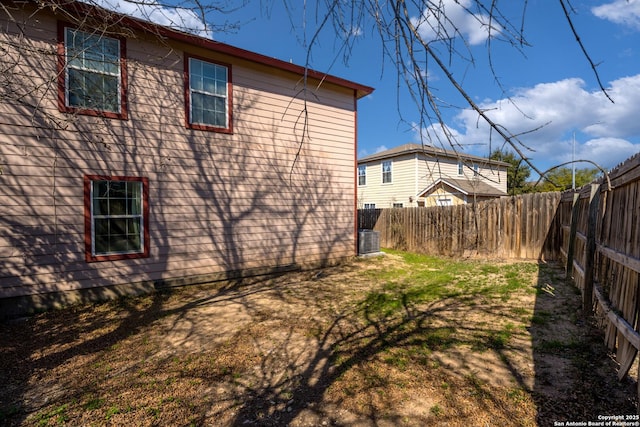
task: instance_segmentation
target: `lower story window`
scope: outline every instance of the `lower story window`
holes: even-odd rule
[[[96,261],[144,257],[148,256],[149,250],[148,217],[148,179],[137,177],[121,177],[85,176],[85,231],[86,261]]]
[[[364,203],[364,209],[375,209],[375,203]]]

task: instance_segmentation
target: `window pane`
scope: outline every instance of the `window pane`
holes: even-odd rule
[[[128,242],[126,235],[122,234],[111,234],[109,241],[109,252],[128,252],[129,247]]]
[[[113,198],[118,197],[122,198],[126,196],[126,181],[107,181],[108,185],[108,196]]]
[[[127,211],[126,210],[126,199],[112,198],[110,198],[109,203],[109,215],[113,216],[116,215],[126,215]]]
[[[206,110],[203,110],[203,118],[201,123],[214,126],[216,125],[216,121],[215,114],[213,111],[204,109]]]
[[[142,184],[138,182],[130,182],[128,187],[127,214],[130,215],[140,215],[142,210],[141,203],[142,198],[141,195],[141,190]]]
[[[127,233],[130,237],[131,236],[139,235],[141,228],[140,219],[138,218],[129,218],[127,224]]]
[[[192,73],[190,77],[190,87],[192,90],[199,91],[199,92],[203,91],[203,78],[201,75]]]
[[[213,79],[208,77],[204,77],[203,80],[203,85],[202,90],[209,93],[216,93],[216,80]]]
[[[108,199],[102,198],[94,198],[93,203],[93,214],[96,216],[109,215],[109,208]]]
[[[191,96],[192,104],[191,119],[192,123],[204,123],[203,111],[204,95],[197,93],[192,93],[192,98]]]
[[[127,250],[131,252],[142,252],[142,247],[140,239],[140,234],[132,234],[128,236],[128,246]]]
[[[92,181],[93,192],[94,198],[97,197],[106,197],[108,193],[108,185],[109,181]]]
[[[215,79],[216,65],[214,64],[201,61],[199,61],[202,65],[202,70],[203,76],[207,76],[208,78]]]
[[[105,253],[109,251],[109,219],[96,219],[94,222],[94,244],[96,253]]]
[[[217,112],[223,112],[225,111],[225,107],[226,101],[224,98],[218,97],[212,97],[214,101],[214,105],[213,109]]]

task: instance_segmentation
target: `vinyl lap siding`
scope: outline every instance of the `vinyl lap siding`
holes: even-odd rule
[[[354,197],[353,178],[355,119],[353,91],[326,85],[307,96],[307,104],[300,97],[299,77],[199,49],[190,53],[231,64],[233,85],[233,135],[185,129],[182,45],[161,46],[143,39],[127,39],[127,57],[129,121],[113,120],[87,116],[68,117],[57,111],[55,82],[46,82],[56,74],[55,56],[51,54],[21,62],[29,81],[42,80],[42,91],[33,97],[51,117],[64,121],[71,118],[64,129],[53,127],[44,119],[16,105],[0,104],[0,197],[7,202],[0,205],[0,297],[6,297],[211,274],[252,268],[329,263],[354,254]],[[149,178],[150,258],[88,263],[84,261],[84,220],[83,175],[142,176]],[[36,37],[35,45],[53,54],[57,39],[55,18],[40,16],[36,26],[25,26],[27,37]],[[306,137],[300,113],[306,104],[310,120]],[[0,35],[4,39],[18,40],[8,32]]]

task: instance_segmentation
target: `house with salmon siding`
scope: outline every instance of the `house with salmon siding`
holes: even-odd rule
[[[49,307],[152,291],[158,287],[196,284],[340,262],[356,253],[356,197],[355,174],[358,100],[374,91],[370,87],[204,38],[74,1],[4,2],[1,12],[0,163],[0,308],[4,316]]]

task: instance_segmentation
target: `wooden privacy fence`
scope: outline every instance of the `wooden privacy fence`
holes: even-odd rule
[[[358,228],[380,231],[380,243],[382,247],[446,256],[465,257],[491,257],[533,259],[557,259],[561,236],[559,226],[552,226],[556,220],[556,211],[561,197],[560,193],[536,193],[498,199],[471,204],[445,207],[382,209],[367,209],[358,211]]]
[[[640,307],[639,279],[640,271],[640,155],[636,155],[609,173],[609,179],[584,187],[577,193],[563,193],[558,210],[561,230],[561,253],[566,261],[567,275],[573,277],[576,286],[581,290],[584,310],[593,311],[605,333],[605,341],[610,350],[616,352],[617,360],[620,364],[618,375],[621,379],[628,373],[640,349],[639,319]]]

